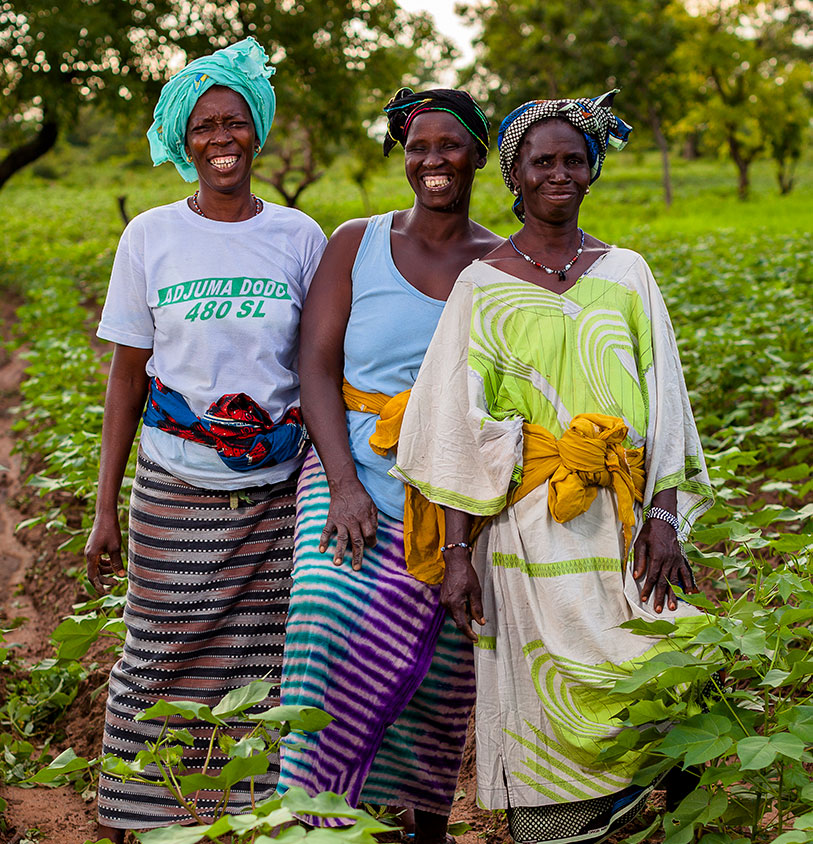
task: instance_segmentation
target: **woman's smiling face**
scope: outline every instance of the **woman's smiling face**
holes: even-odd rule
[[[416,116],[410,125],[405,144],[405,170],[407,178],[420,204],[435,210],[453,209],[463,200],[469,197],[476,171],[485,165],[486,158],[477,153],[477,142],[454,116],[442,111],[429,111]]]
[[[548,222],[561,222],[578,216],[579,208],[589,185],[591,176],[586,141],[582,133],[566,121],[553,119],[540,122],[531,126],[523,139],[515,162],[511,171],[511,179],[521,190],[526,216]]]
[[[213,86],[198,99],[187,124],[186,147],[197,172],[201,184],[220,192],[231,193],[250,179],[250,172],[253,161],[256,135],[251,112],[244,98],[233,90],[222,86]]]

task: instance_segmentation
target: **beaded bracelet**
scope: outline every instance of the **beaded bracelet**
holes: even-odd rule
[[[676,534],[680,534],[678,518],[663,508],[653,507],[649,509],[646,517],[659,519],[665,521],[674,528]]]
[[[448,550],[453,548],[458,547],[466,549],[470,551],[472,546],[466,542],[455,542],[445,545],[441,546],[440,550],[442,554]]]

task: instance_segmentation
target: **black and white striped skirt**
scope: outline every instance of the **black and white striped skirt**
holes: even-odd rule
[[[291,580],[295,510],[296,476],[278,484],[242,491],[236,508],[230,508],[230,493],[196,488],[172,476],[140,453],[131,499],[127,602],[124,615],[127,631],[123,654],[111,671],[103,750],[130,761],[159,735],[163,719],[147,722],[133,719],[159,699],[192,700],[214,706],[227,692],[260,678],[279,684]],[[114,828],[140,829],[192,821],[190,815],[162,786],[128,782],[101,775],[98,789],[99,821]],[[210,745],[211,727],[204,723],[179,719],[170,726],[190,729],[195,743],[184,752],[185,773],[200,771]],[[267,774],[254,780],[254,800],[270,796],[276,785],[279,761],[273,760]],[[238,812],[252,803],[251,785],[246,781],[232,788],[227,811]],[[222,794],[201,792],[197,798],[197,813],[207,821]],[[215,776],[229,759],[216,749],[205,773]],[[245,722],[230,725],[229,734],[238,738],[252,727]],[[278,703],[277,686],[272,695],[259,709]]]

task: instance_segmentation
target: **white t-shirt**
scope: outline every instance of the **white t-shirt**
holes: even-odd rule
[[[118,246],[107,297],[97,335],[118,344],[154,351],[146,366],[147,373],[183,395],[193,412],[200,416],[223,394],[243,392],[250,396],[276,420],[299,401],[298,350],[300,311],[327,239],[315,221],[302,212],[265,202],[260,214],[242,222],[220,222],[196,215],[183,200],[141,213],[126,228]],[[140,442],[146,455],[174,475],[198,487],[229,490],[280,482],[297,470],[301,458],[247,472],[230,470],[213,449],[144,425]]]

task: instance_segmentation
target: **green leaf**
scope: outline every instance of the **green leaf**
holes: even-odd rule
[[[718,627],[714,625],[710,625],[699,631],[691,641],[692,644],[718,644],[727,634]]]
[[[247,720],[268,722],[278,725],[285,723],[289,725],[290,729],[311,732],[316,732],[322,729],[334,720],[332,716],[317,707],[292,705],[274,707],[259,713],[250,713],[245,716]]]
[[[144,831],[139,831],[135,833],[137,840],[143,844],[196,844],[204,839],[208,830],[208,826],[200,826],[191,828],[177,825],[162,827]]]
[[[224,719],[242,712],[249,708],[265,701],[273,688],[271,683],[257,680],[226,694],[212,710],[214,715]]]
[[[772,745],[769,737],[761,736],[750,736],[740,740],[737,744],[737,754],[740,760],[740,766],[742,770],[759,770],[772,764],[779,750]]]
[[[792,830],[782,834],[773,840],[773,844],[810,844],[813,840],[813,835],[801,830]]]
[[[643,619],[633,619],[622,623],[617,627],[630,630],[639,635],[657,636],[658,635],[667,635],[674,632],[678,629],[677,625],[666,620],[647,621]]]
[[[261,834],[253,844],[300,844],[307,835],[306,831],[302,826],[296,825],[285,828],[272,838]]]
[[[91,645],[96,641],[101,630],[107,621],[106,616],[93,614],[86,616],[69,616],[60,623],[52,635],[52,639],[59,645],[57,654],[60,659],[75,660],[79,659],[86,654]]]
[[[680,804],[675,812],[667,813],[664,818],[664,829],[667,833],[663,844],[689,844],[694,838],[694,828],[698,825],[704,825],[722,816],[728,805],[728,797],[724,790],[717,790],[713,793],[701,788],[690,793]]]
[[[135,720],[142,721],[171,716],[179,716],[187,720],[199,720],[219,726],[226,726],[226,722],[214,715],[209,706],[195,701],[168,701],[161,699],[157,703],[135,716]]]
[[[705,667],[705,663],[699,661],[692,655],[678,651],[669,651],[653,657],[634,669],[629,677],[616,681],[611,692],[621,694],[628,694],[636,691],[656,677],[674,667],[700,666]]]
[[[775,688],[782,685],[786,679],[790,676],[790,672],[777,669],[769,670],[763,679],[758,686]]]
[[[46,768],[42,769],[27,780],[30,782],[41,784],[48,784],[59,780],[67,774],[77,771],[88,769],[90,766],[88,760],[77,756],[72,748],[68,748],[56,757]]]
[[[671,730],[657,749],[671,758],[683,759],[684,767],[705,763],[726,753],[734,742],[728,734],[732,726],[731,721],[721,715],[702,714],[692,718]]]
[[[269,760],[265,755],[258,754],[253,756],[242,758],[234,758],[224,765],[219,774],[215,776],[200,774],[194,774],[177,777],[181,792],[184,796],[198,790],[226,790],[242,780],[263,774],[268,770]]]
[[[699,782],[700,785],[707,785],[718,784],[725,787],[741,781],[742,777],[739,764],[727,765],[710,766],[704,769]]]
[[[171,740],[178,742],[187,746],[192,746],[194,742],[194,738],[188,729],[182,728],[184,729],[177,729],[169,730],[168,734]]]
[[[805,753],[805,743],[797,736],[786,733],[776,733],[771,736],[749,736],[737,742],[737,754],[740,759],[740,768],[744,771],[757,771],[768,767],[776,758],[777,754],[799,761]]]
[[[804,741],[797,736],[789,733],[782,732],[773,734],[770,738],[771,746],[776,749],[777,753],[786,757],[797,761],[801,760],[805,753],[806,746]]]
[[[459,821],[448,824],[447,833],[453,836],[457,836],[465,834],[473,829],[472,825],[465,821]]]
[[[235,758],[245,758],[250,756],[255,753],[260,753],[264,750],[266,745],[264,740],[259,737],[245,737],[231,746],[228,751],[229,756]]]
[[[797,552],[803,549],[813,546],[813,535],[809,534],[782,534],[776,539],[770,540],[770,545],[773,550],[781,552]]]
[[[628,711],[628,716],[624,723],[630,726],[637,726],[652,722],[660,722],[668,719],[675,715],[675,709],[673,705],[668,706],[662,699],[654,699],[652,700],[644,700],[631,704],[627,707]]]
[[[374,819],[362,809],[355,809],[349,806],[344,796],[328,792],[321,793],[314,797],[310,797],[301,787],[292,787],[282,797],[282,805],[297,816],[305,814],[329,818],[350,818],[362,823],[363,827],[374,833],[390,831],[393,826]]]
[[[803,622],[807,622],[813,619],[813,607],[783,607],[776,612],[777,620],[784,626],[791,626]]]
[[[678,585],[673,585],[673,590],[678,597],[695,607],[714,613],[719,612],[719,608],[713,603],[701,592],[695,593],[688,593],[681,589]]]

